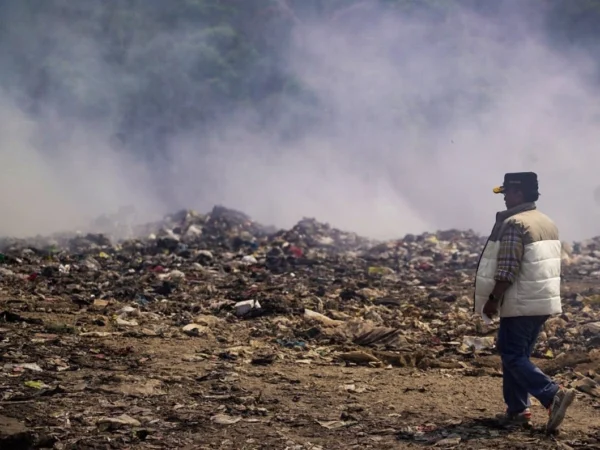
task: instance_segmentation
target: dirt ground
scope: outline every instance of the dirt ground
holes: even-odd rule
[[[221,332],[196,336],[175,335],[147,336],[140,334],[94,334],[94,330],[108,331],[106,324],[97,323],[99,315],[65,304],[54,304],[52,313],[43,312],[40,306],[14,300],[0,301],[0,311],[5,311],[0,327],[2,366],[0,373],[0,436],[13,435],[13,441],[5,439],[1,448],[114,449],[369,449],[438,448],[493,449],[600,448],[600,403],[591,396],[581,393],[570,411],[559,436],[547,437],[542,431],[547,412],[534,402],[535,430],[508,430],[498,428],[491,418],[503,408],[497,356],[481,357],[477,363],[488,371],[358,366],[340,362],[330,357],[332,349],[304,347],[284,348],[260,331],[275,325],[273,317],[227,322]],[[578,371],[599,370],[598,360],[574,367]],[[87,334],[73,332],[84,323]],[[568,382],[568,373],[558,376]]]

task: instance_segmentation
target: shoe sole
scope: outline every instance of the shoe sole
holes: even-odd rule
[[[550,419],[545,430],[549,433],[555,432],[560,426],[564,420],[567,410],[575,400],[575,391],[569,391],[565,393],[565,396],[558,410],[552,419]]]

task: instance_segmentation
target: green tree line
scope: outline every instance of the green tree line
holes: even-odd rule
[[[307,105],[292,122],[309,124],[317,118],[306,113],[316,106],[317,100],[294,77],[285,64],[285,53],[297,24],[314,18],[333,20],[345,11],[363,4],[377,2],[392,13],[429,15],[441,19],[457,8],[467,8],[479,14],[495,15],[507,9],[542,20],[546,36],[553,45],[567,49],[574,46],[595,53],[600,32],[600,0],[240,0],[4,0],[0,5],[0,87],[33,114],[41,114],[49,104],[65,115],[85,119],[111,118],[116,139],[125,144],[161,147],[171,135],[182,130],[210,127],[241,109],[254,111],[257,126],[267,126],[278,119],[278,115],[287,102]]]

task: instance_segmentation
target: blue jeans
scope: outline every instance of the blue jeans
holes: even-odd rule
[[[519,413],[530,407],[529,395],[535,396],[546,409],[550,406],[560,387],[546,375],[529,360],[542,327],[549,316],[521,316],[517,317],[501,318],[497,344],[502,359],[503,375],[503,392],[508,414],[514,414]]]

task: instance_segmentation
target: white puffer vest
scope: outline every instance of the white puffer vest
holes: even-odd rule
[[[524,235],[524,251],[520,270],[515,282],[506,292],[500,304],[500,317],[532,316],[561,314],[562,310],[560,293],[561,273],[561,244],[555,224],[546,216],[534,208],[522,212],[506,211],[498,214],[498,221],[482,253],[476,274],[475,291],[475,312],[481,314],[484,306],[495,285],[495,275],[502,234],[508,224],[516,224],[522,228]]]

